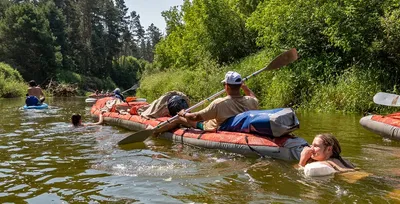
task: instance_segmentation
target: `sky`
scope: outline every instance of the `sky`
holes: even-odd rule
[[[140,20],[141,24],[145,30],[153,23],[155,26],[159,28],[162,33],[165,33],[165,29],[166,25],[164,19],[161,15],[161,12],[170,9],[170,7],[183,4],[183,0],[125,0],[125,4],[129,9],[129,13],[132,11],[136,11],[136,13],[140,15]]]

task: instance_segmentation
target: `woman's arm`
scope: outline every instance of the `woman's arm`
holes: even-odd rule
[[[84,125],[86,126],[101,125],[102,124],[104,119],[103,118],[103,114],[102,116],[103,112],[104,112],[106,111],[102,111],[99,115],[99,121],[95,123],[88,123]]]
[[[307,164],[308,161],[311,157],[312,153],[312,149],[309,147],[304,147],[302,151],[300,156],[299,165],[303,167]]]

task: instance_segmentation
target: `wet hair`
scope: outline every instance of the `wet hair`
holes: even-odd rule
[[[319,138],[323,141],[323,145],[327,147],[330,146],[332,147],[332,154],[330,158],[335,158],[339,160],[345,167],[354,169],[354,165],[344,160],[343,159],[340,155],[341,153],[341,147],[339,143],[339,142],[334,135],[327,133],[323,133],[325,134],[320,134],[315,137],[315,138]]]
[[[73,126],[79,126],[80,125],[81,115],[79,114],[73,114],[71,118],[71,123],[72,121]]]
[[[36,82],[34,81],[36,80],[31,80],[30,82],[29,80],[29,85],[32,87],[37,86]]]

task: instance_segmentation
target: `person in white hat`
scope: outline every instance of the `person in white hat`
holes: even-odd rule
[[[251,110],[258,110],[258,101],[255,95],[243,82],[241,75],[238,72],[230,71],[225,74],[225,79],[221,81],[223,83],[227,97],[218,98],[213,101],[205,108],[197,112],[191,113],[187,113],[183,110],[177,113],[180,117],[169,125],[167,125],[159,129],[155,132],[156,134],[162,132],[167,131],[174,128],[179,124],[200,129],[207,131],[214,131],[227,119],[240,113]],[[245,95],[246,96],[241,96],[240,89],[242,89]]]
[[[113,92],[115,97],[123,101],[125,101],[125,99],[123,95],[121,93],[119,88],[116,88]]]

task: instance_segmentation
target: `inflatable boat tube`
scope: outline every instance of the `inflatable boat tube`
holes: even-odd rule
[[[89,103],[94,103],[98,100],[95,98],[88,98],[84,100],[86,101],[84,102]]]
[[[172,132],[161,133],[159,137],[167,139],[176,142],[189,145],[213,149],[218,149],[236,153],[248,156],[257,156],[268,157],[285,160],[299,160],[303,147],[308,145],[306,141],[302,138],[290,135],[274,138],[265,137],[257,135],[245,133],[220,131],[216,132],[207,132],[197,129],[180,128]],[[147,125],[156,126],[163,121],[167,120],[168,117],[159,118],[154,120],[144,118],[139,115],[124,114],[120,114],[117,112],[103,112],[104,123],[125,128],[134,131],[144,130]],[[112,100],[112,98],[104,98],[102,99],[98,99],[91,109],[91,115],[96,118],[97,118],[100,113],[100,109],[103,108],[108,100]],[[130,102],[118,105],[126,105],[126,107],[135,107],[147,104],[146,102]]]
[[[47,109],[48,108],[48,104],[44,103],[38,106],[30,106],[24,105],[23,108],[26,109]]]
[[[360,119],[360,123],[364,128],[382,136],[386,138],[396,140],[400,140],[400,113],[395,113],[384,116],[380,115],[369,115],[364,117]]]

